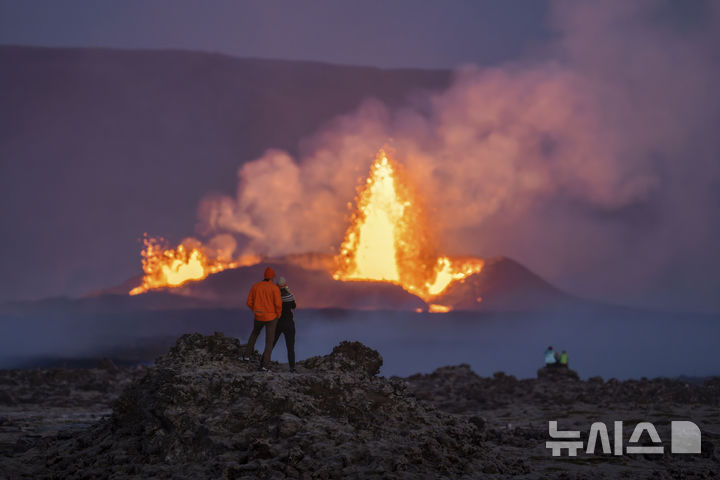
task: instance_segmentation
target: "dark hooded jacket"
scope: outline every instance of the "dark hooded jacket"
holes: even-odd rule
[[[296,307],[296,303],[293,295],[286,287],[280,289],[282,304],[282,312],[280,318],[280,322],[287,322],[292,321],[294,316],[293,311]]]

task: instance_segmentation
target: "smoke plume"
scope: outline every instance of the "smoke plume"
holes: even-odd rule
[[[199,209],[199,229],[205,236],[237,234],[241,253],[283,254],[313,251],[332,252],[340,245],[356,189],[379,148],[388,145],[393,157],[402,164],[422,198],[444,254],[511,255],[574,293],[619,301],[677,307],[669,298],[681,299],[682,307],[719,310],[714,293],[720,286],[716,273],[720,260],[715,245],[720,224],[715,212],[720,202],[720,140],[715,136],[720,118],[719,74],[720,8],[712,2],[617,2],[554,2],[550,19],[556,39],[523,60],[494,67],[467,66],[458,70],[450,89],[420,98],[403,109],[393,110],[370,98],[358,110],[336,120],[302,145],[300,159],[275,149],[239,168],[236,197],[217,196],[204,199]]]

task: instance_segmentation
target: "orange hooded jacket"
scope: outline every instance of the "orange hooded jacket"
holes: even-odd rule
[[[262,321],[271,321],[281,316],[282,310],[282,302],[280,289],[270,281],[263,280],[253,285],[249,293],[247,301],[247,306],[255,313],[255,320]]]

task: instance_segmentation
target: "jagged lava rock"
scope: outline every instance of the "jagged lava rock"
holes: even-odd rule
[[[382,356],[376,351],[366,346],[359,342],[353,342],[343,341],[333,349],[330,355],[312,357],[300,363],[305,366],[317,371],[363,372],[369,376],[373,376],[378,374],[383,363]]]
[[[537,378],[540,379],[560,381],[571,380],[579,380],[579,376],[577,372],[567,367],[559,367],[545,366],[537,370]]]
[[[405,381],[374,376],[383,362],[379,354],[359,343],[343,342],[328,356],[312,358],[298,364],[299,374],[280,372],[265,373],[253,371],[257,364],[237,360],[242,347],[236,339],[217,334],[209,337],[194,334],[186,335],[143,376],[124,391],[115,404],[112,417],[71,438],[32,448],[16,459],[30,478],[52,478],[61,473],[67,478],[109,477],[224,478],[453,478],[485,471],[509,472],[510,467],[482,446],[479,427],[466,419],[434,408],[410,395]]]

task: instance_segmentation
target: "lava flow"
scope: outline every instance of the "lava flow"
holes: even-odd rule
[[[202,246],[186,246],[182,244],[173,249],[168,247],[164,239],[145,236],[144,241],[144,247],[141,253],[144,275],[141,285],[132,289],[128,294],[133,295],[144,293],[151,289],[171,287],[177,287],[191,281],[201,280],[209,275],[223,270],[257,263],[260,259],[256,257],[249,257],[234,261],[227,261],[220,259],[211,259],[203,251]]]
[[[430,228],[421,203],[407,182],[403,181],[401,168],[381,150],[370,169],[370,174],[356,199],[356,210],[352,217],[336,260],[337,268],[333,275],[336,280],[353,280],[384,281],[396,284],[428,302],[442,293],[451,283],[481,271],[484,263],[480,258],[460,261],[437,255]],[[445,306],[431,304],[431,311],[447,311]]]

